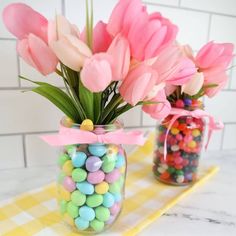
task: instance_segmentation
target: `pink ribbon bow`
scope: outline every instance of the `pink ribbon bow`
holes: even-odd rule
[[[112,144],[126,144],[131,145],[135,144],[138,145],[142,145],[145,143],[145,139],[142,132],[140,131],[136,131],[126,132],[122,129],[115,131],[102,134],[98,134],[88,131],[72,128],[67,128],[63,126],[60,126],[60,129],[58,134],[41,136],[41,140],[42,139],[46,142],[52,146],[61,146],[74,144],[78,143],[83,144],[91,144],[95,143]]]
[[[170,115],[174,115],[173,116],[168,126],[168,128],[165,136],[164,147],[164,159],[166,159],[167,151],[167,137],[172,126],[177,119],[182,116],[191,116],[197,118],[207,118],[209,119],[208,128],[208,133],[207,142],[205,146],[205,149],[207,149],[209,143],[213,130],[219,130],[223,128],[224,126],[224,125],[221,121],[217,122],[215,120],[213,116],[203,110],[199,109],[193,111],[183,110],[185,109],[172,108],[170,114]]]

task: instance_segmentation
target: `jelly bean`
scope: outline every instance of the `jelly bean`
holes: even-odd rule
[[[115,198],[114,197],[111,193],[107,192],[108,193],[104,194],[103,199],[103,204],[102,202],[103,206],[104,206],[108,208],[112,207],[115,202]]]
[[[175,164],[181,164],[183,162],[183,158],[179,157],[178,157],[174,159]]]
[[[100,221],[96,219],[94,219],[94,220],[90,222],[90,225],[92,229],[96,232],[100,232],[104,229],[105,225],[104,222]]]
[[[59,203],[60,209],[60,211],[62,214],[66,213],[67,209],[67,201],[63,200],[62,199]]]
[[[83,206],[79,208],[79,214],[81,218],[87,221],[91,221],[94,220],[95,216],[95,212],[93,208],[87,206]]]
[[[88,195],[90,195],[94,193],[94,186],[86,181],[79,183],[76,184],[77,189],[79,189],[81,193]]]
[[[186,179],[191,181],[192,179],[192,173],[187,173],[185,176]]]
[[[106,182],[110,183],[114,183],[115,181],[119,179],[120,175],[120,173],[119,169],[114,169],[113,171],[107,174],[106,174],[105,178]]]
[[[67,160],[70,160],[70,157],[66,154],[64,153],[60,155],[58,160],[58,164],[61,168]]]
[[[126,162],[125,157],[124,155],[118,154],[117,157],[116,164],[116,168],[119,168],[125,165]]]
[[[185,105],[187,106],[191,106],[192,104],[192,100],[188,98],[186,98],[183,100]]]
[[[161,145],[158,149],[158,151],[162,154],[164,154],[164,147],[162,146]]]
[[[111,215],[117,215],[119,213],[120,209],[120,204],[119,203],[115,203],[111,208],[109,208]]]
[[[64,164],[62,168],[63,172],[68,176],[71,176],[72,172],[74,168],[74,167],[71,160],[67,160]]]
[[[79,217],[75,219],[75,223],[76,227],[80,230],[84,230],[88,228],[89,226],[89,221],[87,221],[83,219],[80,217]]]
[[[98,194],[94,194],[92,195],[87,197],[86,203],[88,206],[94,208],[92,207],[97,207],[101,205],[103,203],[105,194],[104,196]]]
[[[72,157],[72,162],[75,167],[82,167],[85,163],[85,159],[86,161],[87,155],[83,152],[76,152]]]
[[[104,171],[103,173],[100,169],[99,171],[89,173],[87,179],[88,182],[92,184],[98,184],[102,182],[103,182],[104,178],[105,180],[105,176]]]
[[[82,182],[86,179],[87,175],[87,173],[84,169],[80,168],[77,168],[73,170],[72,175],[72,179],[76,182]]]
[[[167,171],[171,174],[175,173],[175,168],[171,167],[169,167]]]
[[[183,175],[183,171],[179,170],[176,170],[176,174],[179,175],[183,176],[181,175]]]
[[[74,181],[73,181],[71,177],[67,176],[64,178],[63,185],[64,187],[67,191],[72,192],[76,189],[76,185]]]
[[[192,131],[192,135],[195,137],[196,137],[200,136],[201,132],[200,133],[199,129],[195,129]]]
[[[173,145],[172,147],[171,145],[171,149],[174,153],[175,152],[179,150],[179,146],[177,145]]]
[[[94,156],[102,157],[106,152],[106,147],[102,144],[90,144],[88,147],[89,152]]]
[[[180,132],[179,129],[173,127],[172,129],[171,127],[171,133],[174,135],[180,134],[178,133]]]
[[[89,131],[93,131],[94,130],[94,126],[92,121],[88,119],[86,119],[81,123],[80,128],[82,130]]]
[[[103,160],[102,166],[102,170],[106,173],[108,173],[112,171],[113,171],[114,167],[115,169],[116,162],[116,158],[115,160],[114,156],[110,156],[106,155],[107,156],[104,156],[102,160]]]
[[[176,180],[177,183],[183,183],[184,181],[184,176],[178,176]]]
[[[165,180],[166,178],[167,180],[170,176],[171,175],[167,172],[165,172],[161,174],[160,178]]]
[[[176,107],[179,108],[184,108],[185,105],[183,101],[184,100],[178,99],[175,104]]]
[[[102,165],[102,161],[99,157],[93,156],[91,156],[87,159],[86,164],[86,169],[91,172],[95,172],[99,170]]]
[[[110,212],[106,207],[100,206],[96,208],[95,209],[96,218],[101,221],[104,222],[108,220],[110,216]]]
[[[74,191],[71,195],[71,201],[72,201],[74,205],[79,206],[81,206],[85,204],[86,200],[86,195],[85,195],[78,190]]]
[[[75,205],[74,204],[71,200],[69,203],[68,201],[67,208],[67,212],[72,218],[76,218],[79,214],[79,210],[77,206]]]
[[[160,174],[164,173],[166,170],[162,167],[158,167],[157,170]]]
[[[189,148],[195,148],[197,145],[197,143],[193,140],[189,142],[188,145]]]
[[[104,193],[108,192],[109,186],[107,182],[102,182],[98,184],[95,186],[95,192],[98,194],[106,194]]]

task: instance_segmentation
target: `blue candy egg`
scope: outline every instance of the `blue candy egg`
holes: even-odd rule
[[[116,168],[119,168],[125,165],[125,157],[123,155],[119,154],[117,156],[116,164]]]
[[[107,193],[103,195],[103,205],[108,208],[110,208],[115,202],[114,196],[110,193],[108,191]]]
[[[88,149],[91,154],[91,155],[101,157],[105,154],[107,150],[106,149],[105,145],[101,144],[92,144],[88,146]]]
[[[82,167],[84,165],[87,158],[87,155],[83,152],[77,152],[73,154],[72,158],[72,162],[75,167]]]
[[[116,193],[114,194],[113,195],[113,196],[115,200],[115,202],[120,202],[122,198],[122,197],[120,193]]]
[[[77,189],[79,189],[81,193],[88,195],[90,195],[94,193],[94,186],[86,181],[82,181],[84,182],[80,182],[76,184]]]
[[[89,221],[87,221],[80,217],[79,217],[75,219],[75,223],[76,227],[80,230],[84,230],[88,228],[89,226]]]
[[[81,218],[87,221],[92,221],[95,217],[95,211],[93,210],[94,209],[87,206],[82,206],[79,210],[79,214]]]

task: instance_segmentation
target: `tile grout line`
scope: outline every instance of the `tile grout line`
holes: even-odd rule
[[[210,14],[209,17],[208,27],[207,36],[207,43],[209,41],[210,37],[211,28],[212,20],[212,14]]]
[[[226,125],[224,122],[224,127],[222,131],[221,139],[220,150],[223,150],[224,139],[225,133],[225,129]]]
[[[21,75],[20,63],[20,59],[18,54],[17,57],[17,64],[18,76],[17,80],[18,78],[18,88],[21,88],[21,80],[19,76]]]
[[[61,4],[62,14],[63,15],[65,16],[66,8],[65,4],[65,0],[61,0]]]
[[[22,141],[23,153],[24,163],[24,167],[27,168],[27,161],[26,150],[25,135],[26,134],[22,134]]]
[[[181,0],[179,0],[178,5],[178,7],[181,7]]]

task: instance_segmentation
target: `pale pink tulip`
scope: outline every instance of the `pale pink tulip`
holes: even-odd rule
[[[3,14],[3,21],[9,31],[19,39],[25,39],[30,33],[35,35],[43,40],[47,43],[47,30],[48,22],[46,18],[39,13],[35,11],[30,7],[25,4],[21,3],[14,3],[9,5],[4,9]]]
[[[113,59],[112,69],[113,75],[113,80],[116,81],[123,80],[127,74],[129,70],[130,62],[130,53],[129,44],[127,40],[122,36],[121,35],[117,35],[112,42],[107,52]]]
[[[169,115],[171,108],[171,106],[169,102],[166,98],[166,95],[164,89],[162,90],[160,90],[153,99],[150,100],[150,102],[156,102],[156,104],[150,104],[144,105],[142,106],[142,110],[151,116],[152,118],[157,119],[163,119]]]
[[[18,40],[17,46],[17,50],[20,56],[30,65],[34,67],[44,75],[50,74],[50,73],[54,72],[58,62],[58,60],[56,57],[44,41],[38,37],[32,34],[28,34],[30,35],[26,38],[19,41]]]
[[[199,92],[203,85],[204,81],[204,77],[203,73],[200,73],[198,72],[194,75],[193,75],[191,79],[186,83],[182,85],[181,89],[182,93],[185,93],[191,96],[195,95]]]
[[[61,62],[70,68],[76,71],[79,71],[88,57],[92,56],[92,53],[88,46],[82,41],[80,40],[76,37],[72,35],[68,34],[69,35],[65,35],[56,41],[51,42],[50,46],[54,52]]]
[[[154,86],[157,82],[158,78],[158,76],[157,72],[150,67],[144,64],[141,64],[131,69],[126,78],[123,81],[121,85],[119,90],[121,95],[125,101],[132,105],[136,105],[139,102],[144,100],[146,96],[150,93]]]
[[[112,79],[112,75],[111,62],[112,58],[108,55],[104,53],[98,53],[100,54],[96,54],[90,58],[85,61],[83,69],[81,71],[81,80],[84,86],[92,92],[99,92],[104,91],[105,88],[111,83]]]

